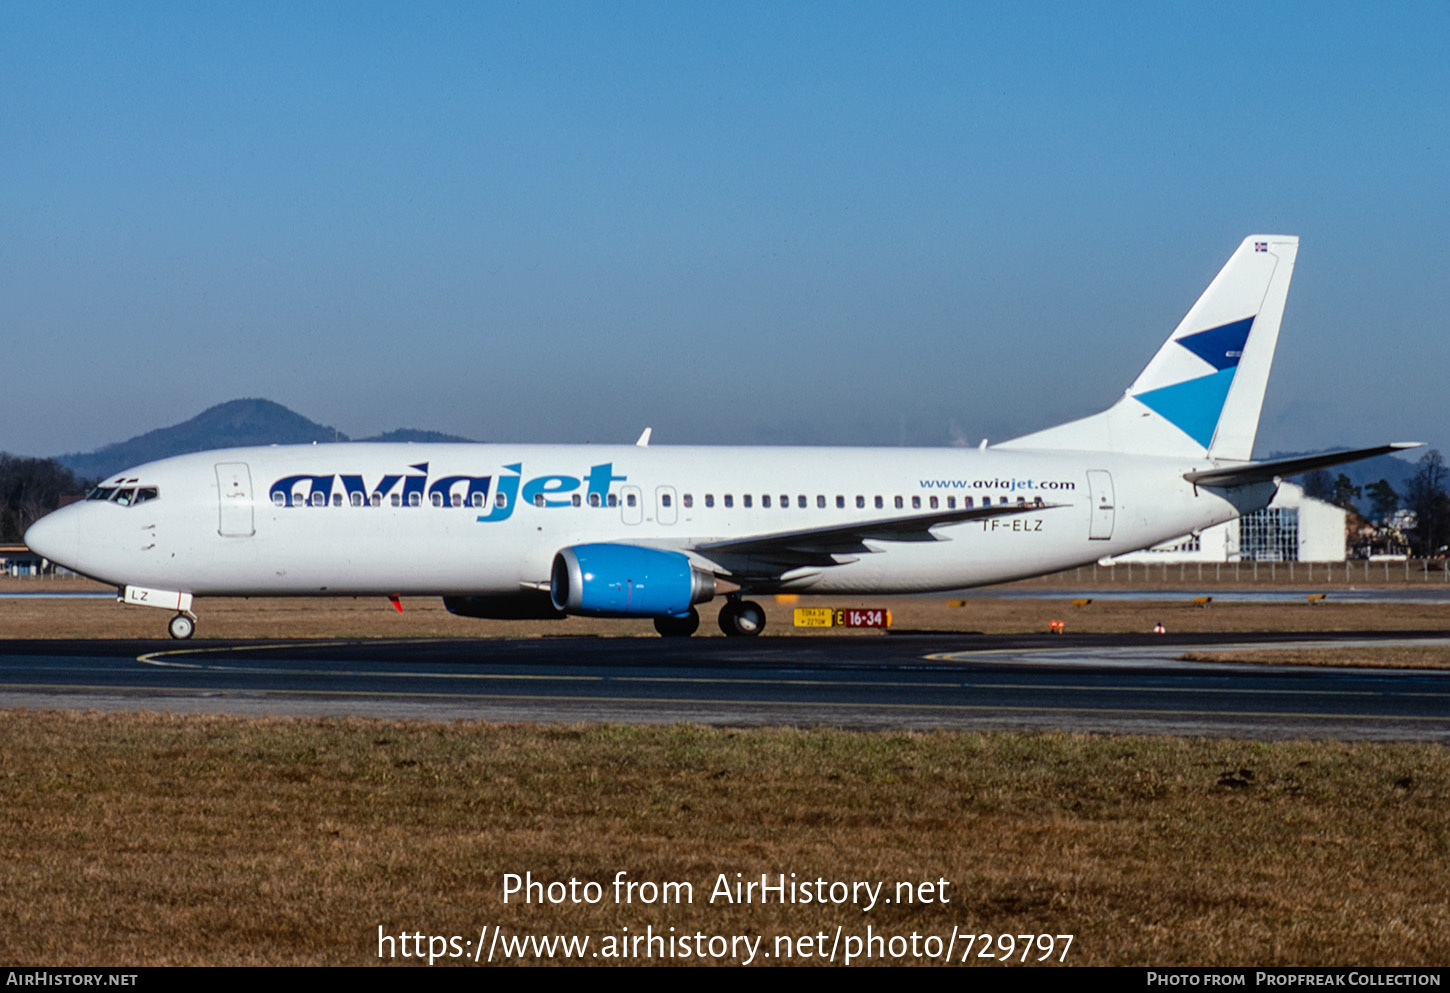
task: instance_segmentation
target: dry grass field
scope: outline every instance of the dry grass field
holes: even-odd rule
[[[378,931],[474,939],[484,925],[519,934],[588,934],[596,951],[606,936],[646,931],[761,936],[833,933],[947,937],[950,933],[1073,934],[1069,964],[1443,964],[1450,959],[1450,750],[1434,746],[1284,743],[1000,734],[870,734],[804,730],[728,731],[694,727],[516,726],[14,712],[0,727],[0,961],[31,964],[365,964],[378,962]],[[794,873],[799,880],[895,882],[947,881],[947,902],[874,907],[708,902],[720,873],[730,881]],[[545,881],[599,882],[609,896],[597,905],[503,903],[504,873],[530,874]],[[675,905],[616,904],[610,884],[621,870],[634,882],[690,882],[694,901]]]
[[[1331,647],[1262,648],[1224,651],[1192,651],[1183,653],[1180,658],[1185,661],[1228,662],[1275,665],[1307,665],[1345,667],[1424,669],[1450,669],[1450,645],[1433,645],[1418,645]]]

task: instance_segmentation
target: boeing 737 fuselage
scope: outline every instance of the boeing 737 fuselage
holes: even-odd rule
[[[1394,445],[1272,463],[1249,460],[1297,246],[1294,237],[1254,236],[1247,239],[1124,397],[1102,414],[983,449],[654,447],[602,446],[337,444],[234,449],[180,456],[132,468],[104,481],[88,498],[39,520],[26,535],[29,545],[50,560],[119,588],[125,602],[172,609],[171,635],[188,638],[194,629],[193,596],[441,596],[453,612],[475,617],[651,616],[662,634],[692,634],[699,622],[696,604],[724,595],[719,626],[731,635],[759,634],[765,613],[745,595],[784,592],[889,594],[965,588],[1057,571],[1179,537],[1268,505],[1282,476],[1409,446]]]

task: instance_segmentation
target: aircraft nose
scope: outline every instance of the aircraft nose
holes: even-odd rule
[[[48,560],[75,569],[78,563],[79,530],[77,515],[67,512],[71,508],[62,508],[43,517],[30,526],[24,536],[25,544],[32,550]]]

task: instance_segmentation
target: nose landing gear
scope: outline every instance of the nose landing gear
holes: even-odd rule
[[[168,632],[173,639],[186,640],[193,636],[197,617],[190,610],[193,598],[191,593],[133,586],[127,585],[118,590],[118,599],[125,604],[173,610],[177,611],[168,624]]]
[[[195,629],[195,617],[189,613],[183,612],[175,615],[168,624],[168,632],[173,639],[184,640],[191,638]]]

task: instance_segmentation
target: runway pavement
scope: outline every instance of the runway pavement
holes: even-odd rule
[[[250,642],[0,641],[0,707],[82,708],[293,715],[354,715],[435,720],[685,722],[730,726],[796,725],[872,729],[1021,729],[1255,737],[1450,741],[1450,672],[1179,662],[1184,651],[1209,647],[1298,644],[1450,644],[1442,631],[1344,634],[991,636],[975,635],[898,635],[876,638],[674,639],[586,638]]]

